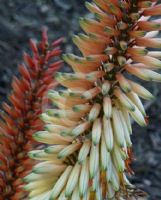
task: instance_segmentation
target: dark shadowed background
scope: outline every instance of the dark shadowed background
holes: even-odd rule
[[[44,25],[48,26],[49,30],[49,38],[52,39],[62,36],[66,36],[66,43],[64,46],[64,51],[69,52],[75,51],[75,47],[71,43],[71,36],[79,31],[80,29],[78,21],[80,16],[89,15],[84,6],[85,0],[13,0],[0,0],[0,102],[6,100],[10,90],[11,77],[17,73],[17,66],[22,60],[23,51],[28,51],[28,41],[30,37],[35,38],[40,38],[41,27]],[[134,124],[133,129],[133,139],[135,156],[136,160],[134,161],[133,168],[136,176],[131,178],[132,182],[136,184],[139,187],[148,192],[150,196],[150,200],[161,200],[161,84],[146,84],[146,85],[157,97],[154,102],[144,103],[150,118],[148,128],[140,128],[138,125]],[[67,72],[67,65],[65,69]]]

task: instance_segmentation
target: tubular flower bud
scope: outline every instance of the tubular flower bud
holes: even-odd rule
[[[98,115],[99,116],[101,108],[101,105],[97,103],[95,103],[91,109],[89,114],[88,117],[89,122],[90,121],[95,121],[93,120],[97,119]]]
[[[49,185],[54,183],[55,179],[46,179],[46,175],[43,182],[40,176],[34,175],[27,177],[27,181],[31,182],[26,185],[23,190],[24,185],[23,178],[31,171],[32,167],[35,163],[32,159],[39,160],[52,160],[49,154],[46,153],[42,150],[31,151],[32,150],[38,147],[38,143],[32,139],[32,135],[37,131],[42,130],[44,124],[39,118],[39,116],[47,106],[48,99],[46,94],[49,88],[54,88],[57,84],[53,79],[53,75],[61,66],[63,62],[57,58],[61,54],[61,50],[59,46],[62,41],[62,38],[54,41],[50,46],[48,42],[47,30],[45,27],[42,32],[42,41],[39,43],[32,39],[30,41],[31,55],[24,53],[24,64],[19,64],[19,70],[20,78],[14,77],[12,84],[13,93],[9,95],[9,104],[4,103],[3,105],[4,113],[1,113],[0,130],[0,169],[0,200],[9,199],[15,200],[18,199],[27,199],[28,197],[26,190],[31,192],[30,196],[40,196],[51,187]],[[27,155],[28,150],[30,151],[29,158]],[[48,138],[44,140],[48,141]]]
[[[82,56],[77,56],[73,54],[68,54],[63,56],[64,60],[71,66],[73,73],[60,73],[56,74],[56,80],[65,88],[60,91],[50,91],[49,96],[56,108],[46,111],[42,117],[46,124],[45,128],[45,132],[36,134],[35,139],[44,144],[48,145],[40,156],[46,164],[50,170],[40,171],[38,175],[44,177],[45,173],[48,178],[50,173],[52,180],[48,182],[48,188],[46,188],[46,195],[49,195],[48,199],[80,199],[85,200],[108,199],[112,200],[117,199],[130,199],[131,195],[129,190],[132,186],[125,176],[126,172],[133,173],[129,165],[132,159],[131,152],[132,145],[131,136],[132,132],[131,121],[131,117],[141,126],[146,126],[146,113],[139,97],[146,99],[152,99],[153,95],[140,84],[130,80],[133,75],[143,80],[150,81],[161,81],[161,75],[154,71],[161,68],[160,53],[147,48],[161,48],[161,39],[156,38],[161,25],[158,20],[149,20],[151,16],[161,15],[160,9],[161,5],[156,4],[157,1],[129,1],[107,0],[93,0],[92,4],[87,1],[86,6],[90,12],[94,14],[94,17],[89,19],[83,18],[80,19],[80,25],[85,33],[73,37],[74,42],[81,52]],[[54,162],[53,167],[60,165],[60,169],[65,169],[61,172],[59,171],[53,172],[51,166],[47,161]],[[31,176],[38,177],[34,170]],[[51,160],[51,155],[47,157],[47,153],[53,155],[53,160]],[[36,192],[35,187],[31,192]],[[37,155],[32,157],[36,159]]]
[[[99,118],[95,120],[93,124],[92,131],[92,141],[94,145],[97,145],[99,142],[101,137],[102,125],[100,119]]]
[[[120,85],[121,89],[125,92],[130,92],[131,90],[131,86],[126,79],[121,73],[120,73],[116,74],[116,76],[117,80]]]
[[[104,97],[103,102],[103,107],[104,113],[107,119],[110,118],[111,118],[112,112],[112,105],[111,98],[107,97]]]

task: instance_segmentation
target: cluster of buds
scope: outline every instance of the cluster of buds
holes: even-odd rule
[[[47,98],[44,97],[49,88],[54,87],[58,84],[53,80],[53,75],[61,66],[62,62],[58,58],[61,52],[59,45],[63,39],[58,39],[49,46],[48,42],[47,31],[45,27],[42,33],[42,41],[37,45],[35,40],[30,40],[30,44],[32,52],[32,57],[26,53],[24,55],[24,64],[19,65],[20,79],[14,77],[12,84],[13,91],[9,98],[10,104],[3,103],[4,112],[1,113],[0,132],[0,200],[19,200],[26,199],[27,194],[23,188],[23,182],[22,178],[28,174],[31,170],[35,162],[27,156],[28,151],[36,148],[39,146],[37,142],[33,140],[32,136],[37,130],[42,130],[43,126],[43,122],[38,118],[44,108]]]
[[[129,79],[132,75],[147,81],[161,81],[161,75],[155,71],[161,68],[161,51],[156,51],[148,50],[148,48],[161,48],[161,39],[156,38],[161,26],[161,21],[152,19],[150,17],[161,15],[161,4],[157,5],[157,0],[148,1],[140,0],[93,0],[93,3],[86,3],[87,8],[94,14],[95,18],[89,19],[80,19],[80,24],[83,30],[86,34],[81,33],[73,37],[73,41],[84,56],[80,57],[72,54],[64,55],[64,59],[71,67],[74,73],[56,73],[56,80],[65,88],[58,91],[51,90],[48,95],[54,105],[54,109],[48,109],[42,116],[43,121],[46,123],[44,131],[40,131],[34,134],[35,140],[47,145],[47,147],[29,152],[30,157],[41,161],[33,167],[32,173],[25,177],[26,184],[25,188],[29,193],[30,200],[101,200],[130,199],[133,195],[133,187],[127,179],[127,173],[131,174],[132,172],[130,165],[132,158],[131,150],[132,146],[131,137],[132,131],[130,118],[133,118],[140,126],[146,126],[146,114],[140,98],[152,100],[153,96],[149,91],[139,84]]]

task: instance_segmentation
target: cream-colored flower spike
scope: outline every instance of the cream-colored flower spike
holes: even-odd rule
[[[57,73],[56,80],[66,89],[59,91],[50,91],[49,96],[56,108],[47,110],[42,116],[43,121],[46,123],[45,130],[37,133],[33,136],[36,140],[47,145],[47,147],[41,150],[36,150],[29,153],[30,157],[41,161],[33,169],[32,173],[25,178],[26,184],[25,189],[29,191],[29,198],[32,200],[113,200],[117,199],[122,200],[131,199],[135,190],[126,177],[127,173],[132,173],[130,165],[132,158],[131,152],[132,144],[130,137],[132,131],[130,119],[133,118],[140,126],[146,126],[146,114],[140,98],[152,100],[153,96],[149,91],[139,84],[131,80],[129,75],[133,75],[143,80],[150,81],[161,81],[161,75],[156,71],[161,68],[161,51],[149,51],[148,48],[161,48],[161,39],[157,38],[157,34],[161,28],[161,21],[152,19],[149,17],[161,15],[161,4],[157,5],[157,0],[150,1],[138,0],[93,0],[92,4],[87,1],[86,6],[94,15],[93,19],[80,18],[80,24],[83,30],[86,34],[81,33],[73,37],[73,41],[77,45],[83,56],[81,57],[72,54],[64,55],[64,59],[71,67],[74,73]]]

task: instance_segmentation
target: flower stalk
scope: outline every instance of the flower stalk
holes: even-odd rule
[[[53,74],[62,66],[62,61],[57,58],[61,54],[61,50],[59,46],[63,38],[54,41],[50,46],[48,42],[47,31],[45,27],[42,32],[42,40],[38,45],[35,40],[30,40],[30,45],[32,53],[32,56],[24,52],[24,63],[19,65],[20,78],[14,77],[12,82],[12,86],[13,92],[8,96],[9,104],[5,103],[3,105],[4,112],[1,113],[0,132],[0,200],[15,200],[26,199],[28,195],[23,188],[24,183],[23,179],[31,170],[35,162],[27,156],[28,151],[39,148],[39,143],[33,140],[32,136],[37,130],[42,130],[44,123],[39,119],[39,115],[43,112],[47,104],[47,100],[46,93],[48,89],[57,85],[56,81],[53,80]]]
[[[158,0],[148,1],[126,0],[125,1],[111,0],[93,0],[93,3],[86,2],[87,8],[96,16],[92,19],[80,18],[80,25],[85,33],[73,37],[73,41],[77,46],[82,54],[82,56],[77,56],[73,54],[68,54],[63,56],[65,61],[71,66],[73,73],[56,73],[56,80],[65,88],[60,91],[51,90],[48,95],[55,106],[54,109],[47,110],[42,116],[43,121],[46,123],[45,130],[34,134],[34,138],[38,141],[49,146],[29,153],[36,155],[41,153],[41,162],[34,166],[32,173],[25,178],[27,183],[25,188],[29,193],[30,199],[35,200],[40,199],[53,200],[57,199],[84,200],[113,200],[117,199],[121,200],[139,198],[136,188],[128,181],[127,174],[133,174],[130,165],[133,159],[132,154],[132,143],[131,139],[132,129],[130,121],[132,117],[140,126],[147,126],[145,110],[140,98],[152,100],[153,96],[149,91],[139,84],[131,80],[131,75],[147,81],[161,81],[161,75],[156,71],[161,68],[160,54],[147,48],[160,48],[160,40],[156,37],[161,27],[160,21],[153,20],[149,17],[157,16],[161,14],[160,4],[157,4]],[[34,156],[35,160],[40,160],[38,156]]]

